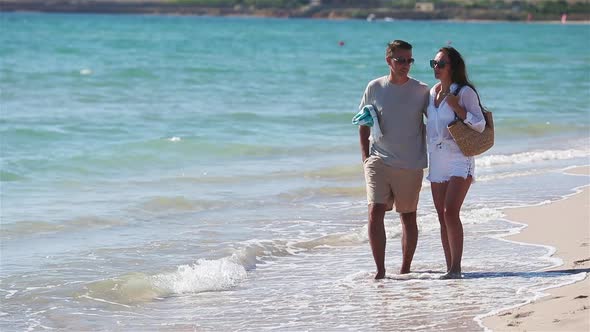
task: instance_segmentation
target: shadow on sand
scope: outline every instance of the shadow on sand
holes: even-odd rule
[[[581,269],[574,269],[552,270],[547,271],[527,272],[513,272],[509,271],[491,272],[469,272],[463,273],[463,279],[491,278],[500,278],[511,277],[528,278],[549,277],[553,277],[567,275],[576,274],[585,272],[588,273],[590,272],[590,268],[583,268]]]
[[[498,278],[516,277],[517,278],[548,278],[581,273],[590,273],[590,268],[581,268],[579,269],[573,269],[551,270],[546,271],[524,272],[503,271],[491,272],[464,272],[461,279],[475,279]],[[441,271],[427,270],[422,270],[418,271],[413,271],[410,273],[401,275],[395,274],[388,275],[383,279],[388,280],[396,280],[400,281],[409,280],[415,280],[419,279],[426,280],[439,279],[445,272]]]

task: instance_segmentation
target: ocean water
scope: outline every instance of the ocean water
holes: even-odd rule
[[[383,22],[114,15],[55,15],[25,13],[0,15],[0,136],[1,142],[0,331],[227,331],[234,330],[325,331],[478,331],[480,316],[541,296],[543,289],[580,280],[584,274],[542,272],[560,264],[549,247],[504,241],[500,236],[519,231],[523,226],[506,220],[501,209],[558,200],[589,184],[589,178],[564,174],[566,167],[590,164],[590,25],[397,21]],[[373,281],[374,266],[367,237],[367,213],[357,128],[350,123],[368,81],[388,72],[383,58],[387,41],[402,38],[414,44],[412,76],[431,85],[436,83],[428,63],[439,47],[450,44],[462,51],[484,104],[495,113],[496,145],[477,159],[477,179],[464,204],[462,219],[465,227],[464,280],[437,280],[446,267],[428,182],[424,182],[418,214],[420,237],[411,275],[396,275],[401,261],[399,216],[386,215],[388,280]]]

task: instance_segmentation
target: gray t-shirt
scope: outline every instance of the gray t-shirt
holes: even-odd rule
[[[389,82],[388,75],[369,82],[359,106],[359,110],[370,104],[376,108],[383,137],[376,142],[371,142],[370,155],[382,158],[385,163],[393,167],[407,169],[422,169],[427,167],[427,160],[425,138],[425,132],[423,116],[426,112],[428,104],[429,90],[427,85],[412,78],[402,85],[393,84]]]

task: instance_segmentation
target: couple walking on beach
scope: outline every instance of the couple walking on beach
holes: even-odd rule
[[[385,258],[386,236],[384,224],[385,213],[395,208],[400,215],[402,227],[402,263],[399,274],[409,273],[418,238],[416,211],[423,178],[423,169],[429,166],[429,173],[427,178],[431,183],[431,190],[440,225],[441,239],[448,271],[441,278],[446,279],[461,278],[461,261],[463,249],[463,230],[460,218],[460,210],[474,177],[474,158],[465,156],[453,140],[447,128],[448,124],[458,119],[480,133],[485,128],[485,121],[474,86],[468,81],[465,62],[459,52],[452,47],[441,47],[430,64],[438,81],[430,90],[427,85],[409,76],[410,69],[414,61],[411,44],[401,40],[396,40],[388,44],[385,59],[389,68],[389,74],[371,81],[366,88],[359,107],[361,111],[367,106],[372,106],[372,112],[377,116],[376,125],[381,135],[372,135],[370,126],[363,125],[359,127],[360,143],[366,183],[368,206],[368,231],[370,243],[377,270],[375,279],[385,278]],[[428,144],[429,165],[427,161],[427,148]],[[427,118],[425,127],[423,115]]]

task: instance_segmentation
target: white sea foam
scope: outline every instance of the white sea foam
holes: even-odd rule
[[[267,259],[294,255],[319,248],[333,247],[359,244],[366,240],[366,226],[353,232],[327,235],[313,239],[292,241],[276,240],[251,240],[244,243],[242,248],[235,250],[232,255],[213,260],[201,259],[192,264],[184,264],[177,267],[175,271],[155,274],[151,276],[143,273],[131,273],[118,277],[91,283],[86,287],[88,292],[82,295],[84,298],[111,303],[125,305],[149,301],[174,294],[197,293],[230,289],[246,279],[249,271],[256,269],[258,263],[263,262]],[[389,230],[393,234],[398,234],[400,230]]]
[[[191,265],[180,265],[175,272],[156,275],[150,278],[154,286],[160,289],[165,289],[175,294],[192,293],[197,293],[207,291],[213,291],[226,289],[234,286],[248,276],[245,267],[232,259],[232,257],[227,257],[217,260],[206,260],[202,259]]]
[[[480,224],[487,223],[491,221],[500,219],[504,215],[500,210],[491,208],[480,208],[467,210],[462,211],[461,219],[463,224]]]
[[[325,235],[314,239],[295,241],[291,243],[292,247],[310,250],[319,247],[337,247],[353,245],[358,245],[364,242],[368,239],[367,230],[367,226],[365,225],[355,231]],[[399,233],[399,228],[392,225],[386,224],[386,229],[390,235],[392,237]]]
[[[199,259],[195,264],[179,266],[175,272],[158,274],[151,278],[156,288],[169,290],[169,292],[177,294],[221,290],[230,288],[247,278],[247,272],[256,269],[257,264],[265,262],[269,259],[294,255],[319,248],[334,247],[352,245],[357,245],[367,239],[365,226],[353,232],[327,235],[308,240],[304,239],[292,241],[278,240],[254,240],[246,241],[243,247],[234,251],[233,255],[214,260]]]
[[[78,297],[101,302],[126,306],[144,302],[148,302],[174,294],[197,293],[208,291],[216,291],[231,288],[247,277],[246,269],[241,265],[233,261],[231,257],[226,257],[218,260],[199,260],[194,264],[178,266],[176,271],[161,273],[150,276],[143,273],[130,273],[117,277],[91,283],[86,286],[87,291]]]
[[[496,180],[503,179],[528,176],[537,175],[543,174],[549,172],[546,170],[531,170],[527,171],[523,171],[519,172],[517,171],[503,172],[486,175],[477,176],[477,182],[488,182]]]
[[[524,152],[506,155],[487,155],[477,158],[476,159],[476,165],[489,166],[513,164],[526,164],[549,160],[562,160],[586,157],[590,156],[590,149],[584,149],[550,150],[540,151]]]

